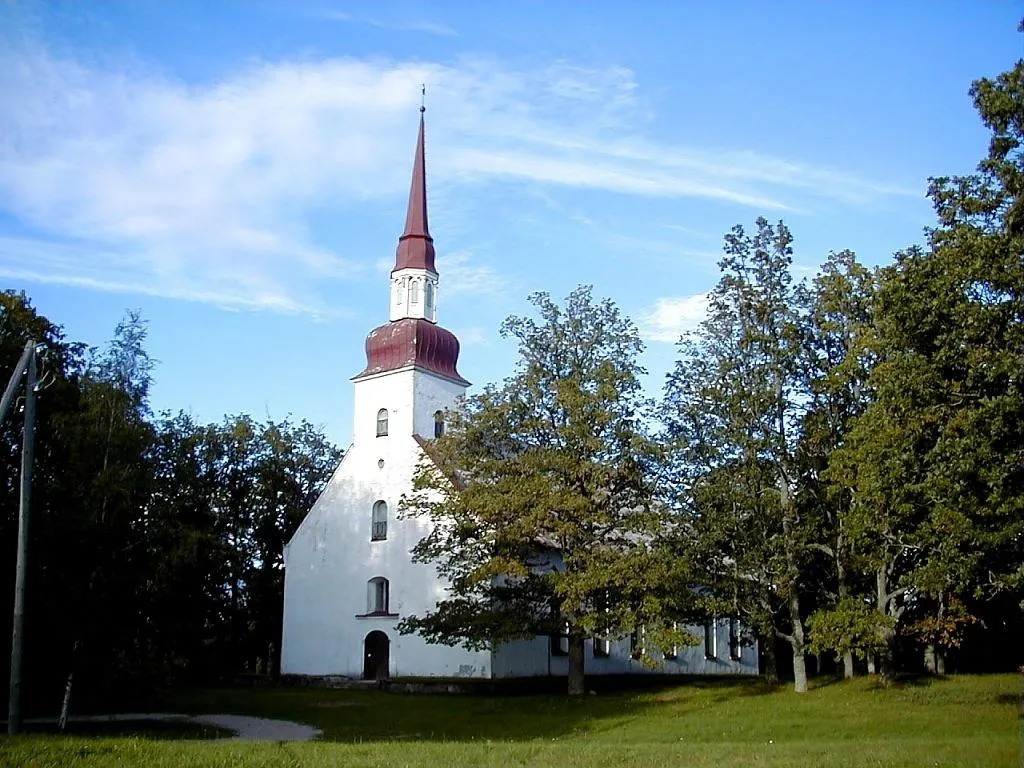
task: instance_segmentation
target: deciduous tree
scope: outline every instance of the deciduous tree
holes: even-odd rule
[[[643,627],[648,652],[694,640],[672,624],[692,599],[686,568],[659,544],[665,516],[652,500],[658,450],[645,429],[649,406],[641,391],[639,356],[643,345],[633,324],[609,301],[595,301],[586,287],[573,291],[561,307],[544,293],[531,296],[540,318],[512,317],[502,325],[502,334],[519,342],[519,358],[514,376],[472,398],[430,450],[433,460],[420,466],[412,493],[403,498],[404,514],[428,518],[432,531],[412,550],[416,561],[434,563],[450,590],[434,611],[402,620],[402,632],[418,632],[431,641],[485,648],[544,633],[568,636],[570,695],[584,691],[584,646],[586,636],[616,637]]]
[[[708,297],[708,316],[696,333],[680,342],[680,357],[666,384],[665,409],[669,437],[676,450],[673,463],[678,507],[686,522],[682,527],[684,557],[703,563],[705,586],[768,638],[769,647],[777,635],[792,647],[796,691],[807,690],[805,612],[801,604],[808,553],[808,523],[798,512],[799,466],[797,447],[807,388],[801,370],[801,325],[790,272],[792,237],[783,222],[774,227],[761,217],[752,236],[737,225],[726,238],[719,282]]]

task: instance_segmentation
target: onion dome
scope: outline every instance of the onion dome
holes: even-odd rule
[[[366,368],[354,378],[355,380],[409,367],[417,367],[466,386],[470,384],[457,371],[459,342],[453,333],[435,324],[421,318],[404,318],[378,327],[368,334],[365,345],[367,360]]]

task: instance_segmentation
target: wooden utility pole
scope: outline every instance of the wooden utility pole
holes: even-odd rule
[[[27,373],[25,397],[18,535],[12,639],[9,704],[8,713],[8,734],[20,733],[22,723],[21,710],[21,677],[25,596],[26,588],[26,566],[28,543],[28,529],[33,459],[33,449],[36,381],[37,375],[35,345],[31,340],[26,346],[25,352],[12,379],[12,384],[20,377],[23,362]],[[9,405],[10,399],[6,391],[2,405]],[[8,393],[13,389],[9,384]]]

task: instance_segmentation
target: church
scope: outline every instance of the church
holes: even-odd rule
[[[399,635],[396,626],[403,616],[428,612],[446,592],[432,565],[413,562],[409,550],[427,534],[425,519],[397,519],[398,505],[431,441],[442,433],[444,410],[455,407],[470,385],[458,372],[459,343],[456,337],[437,323],[439,277],[428,222],[423,108],[421,112],[407,213],[390,278],[389,321],[369,332],[365,343],[366,367],[354,377],[353,440],[324,490],[286,547],[281,673],[293,675],[378,679],[390,677],[445,677],[494,678],[565,676],[568,670],[567,639],[556,636],[506,643],[486,652],[429,643],[417,635]],[[703,645],[673,649],[653,667],[641,663],[636,638],[587,640],[586,674],[758,674],[757,646],[742,643],[737,622],[723,618],[693,630],[704,638]]]

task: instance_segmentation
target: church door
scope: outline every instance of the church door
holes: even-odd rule
[[[363,678],[367,680],[377,680],[387,678],[389,674],[389,648],[390,642],[388,636],[382,631],[376,630],[369,633],[364,640],[364,663]]]

